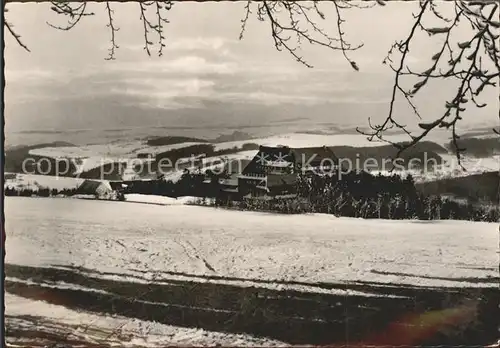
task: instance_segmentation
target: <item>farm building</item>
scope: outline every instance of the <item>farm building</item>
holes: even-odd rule
[[[76,194],[87,195],[92,195],[97,198],[104,199],[110,199],[113,195],[113,190],[109,182],[105,181],[84,180],[81,184],[77,189]]]
[[[274,147],[260,146],[259,151],[252,160],[235,159],[226,163],[224,169],[225,176],[214,183],[214,176],[208,174],[204,182],[208,185],[215,185],[212,189],[217,190],[218,194],[229,199],[240,199],[244,197],[276,197],[296,195],[297,175],[301,173],[332,173],[338,169],[339,161],[331,149],[327,147],[293,148],[282,146]]]
[[[247,177],[240,179],[238,188],[242,196],[263,197],[263,196],[276,197],[292,195],[296,195],[297,191],[296,187],[297,183],[297,174],[268,174],[270,175],[259,176],[255,176],[255,179],[251,180]]]
[[[294,192],[296,185],[297,175],[300,173],[332,173],[338,169],[339,161],[337,157],[330,148],[326,147],[292,148],[284,146],[273,147],[261,146],[257,154],[244,169],[238,179],[238,187],[242,195],[260,196],[264,195],[271,196],[277,196]]]
[[[246,167],[242,174],[259,174],[263,175],[272,174],[285,174],[298,173],[302,171],[307,172],[323,170],[326,171],[337,168],[339,164],[339,160],[332,150],[326,146],[305,148],[292,148],[284,146],[273,147],[261,146],[258,153]]]
[[[239,176],[246,167],[251,161],[246,159],[236,159],[227,161],[224,165],[224,169],[219,171],[225,173],[224,177],[218,179],[218,183],[221,195],[226,198],[233,200],[237,200],[241,199],[239,184]],[[210,174],[209,175],[210,171],[207,171],[207,175],[203,183],[208,185],[213,184],[213,180]]]

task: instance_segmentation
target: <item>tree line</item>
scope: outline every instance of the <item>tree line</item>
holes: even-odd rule
[[[43,197],[47,197],[64,196],[68,197],[77,194],[77,189],[75,188],[71,189],[67,188],[59,190],[55,188],[49,189],[51,188],[40,188],[34,189],[25,187],[19,188],[8,186],[4,188],[4,196],[13,196],[30,197],[34,196]]]
[[[335,176],[307,175],[299,175],[297,186],[296,196],[291,198],[245,199],[238,201],[225,200],[221,198],[215,200],[214,205],[246,210],[259,210],[283,213],[322,213],[340,216],[371,219],[407,219],[430,220],[450,219],[461,220],[496,222],[500,221],[500,210],[498,205],[488,205],[474,204],[470,202],[463,203],[440,195],[426,195],[417,191],[413,177],[409,175],[404,178],[397,174],[391,176],[373,175],[366,172],[350,172],[339,178]]]
[[[30,197],[71,197],[76,195],[80,193],[77,188],[67,188],[61,189],[42,187],[34,189],[26,187],[14,187],[8,186],[4,188],[4,195],[7,196]],[[123,192],[116,192],[119,193],[115,196],[115,200],[125,201],[125,197]]]
[[[190,172],[186,170],[178,181],[160,180],[128,182],[126,187],[118,195],[124,199],[124,194],[133,193],[175,197],[188,196],[200,197],[199,204],[206,205],[206,198],[214,198],[209,205],[234,209],[267,211],[281,213],[322,213],[340,216],[360,218],[437,220],[446,219],[496,222],[500,221],[500,209],[498,204],[487,205],[461,202],[438,195],[425,195],[417,190],[413,177],[409,175],[404,178],[397,174],[389,176],[373,175],[367,172],[352,171],[341,176],[329,176],[314,174],[299,174],[293,197],[288,198],[270,197],[266,199],[258,198],[228,197],[218,179],[228,174]],[[18,189],[6,187],[5,196],[71,196],[77,193],[77,189],[42,189],[34,190],[27,188]]]

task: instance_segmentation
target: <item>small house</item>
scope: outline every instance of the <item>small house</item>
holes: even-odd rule
[[[113,194],[113,189],[108,181],[84,180],[81,184],[76,190],[76,194],[83,195],[92,195],[97,198],[102,199],[110,199]]]
[[[217,192],[220,196],[230,200],[241,200],[241,191],[239,185],[239,177],[242,172],[251,161],[247,159],[235,159],[231,160],[228,160],[223,166],[214,172],[208,170],[203,184],[209,185],[213,185],[214,175],[215,173],[215,177],[219,176],[217,185],[220,192]]]

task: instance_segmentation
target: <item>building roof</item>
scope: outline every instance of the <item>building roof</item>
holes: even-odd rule
[[[106,181],[85,180],[81,183],[81,184],[77,189],[78,194],[79,193],[85,193],[90,194],[97,193],[98,188],[103,188],[108,190],[112,190],[111,185]]]
[[[339,163],[338,157],[335,155],[331,148],[325,146],[315,147],[293,148],[282,146],[275,147],[265,146],[260,146],[259,152],[245,168],[244,173],[265,173],[268,167],[290,167],[295,165],[302,167],[309,165],[312,166],[317,166],[322,165],[327,166],[333,164],[338,165]]]
[[[293,157],[291,154],[291,149],[288,147],[280,147],[260,146],[259,151],[245,168],[242,172],[243,174],[252,173],[259,173],[263,174],[267,171],[263,167],[278,166],[282,166],[286,163],[293,164]]]

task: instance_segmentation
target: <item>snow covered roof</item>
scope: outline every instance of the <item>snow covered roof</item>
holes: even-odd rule
[[[322,163],[326,165],[331,163],[338,164],[338,159],[330,148],[326,146],[294,148],[283,146],[274,147],[270,146],[261,146],[257,154],[245,169],[245,174],[250,173],[262,173],[268,171],[263,167],[278,167],[282,168],[293,167],[294,165],[305,166],[317,166]]]
[[[77,189],[78,194],[79,193],[86,193],[91,194],[96,193],[99,188],[104,189],[111,191],[112,189],[110,183],[106,181],[84,180],[81,184]]]

